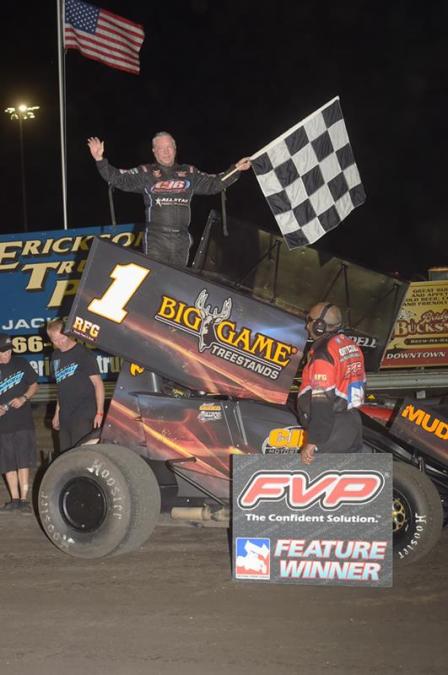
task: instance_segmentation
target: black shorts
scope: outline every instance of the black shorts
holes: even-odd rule
[[[35,467],[37,462],[37,450],[35,434],[34,430],[29,429],[8,433],[0,434],[0,473],[5,473],[18,470],[18,469]]]
[[[59,449],[61,453],[73,447],[87,435],[91,433],[93,429],[94,413],[90,415],[84,413],[80,414],[75,411],[71,417],[65,418],[61,416],[60,420],[59,443]]]

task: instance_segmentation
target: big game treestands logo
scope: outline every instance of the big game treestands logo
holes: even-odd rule
[[[223,301],[221,308],[207,304],[208,294],[207,289],[202,289],[198,295],[194,305],[188,305],[177,299],[164,294],[155,319],[195,336],[198,341],[199,353],[209,350],[214,356],[276,381],[283,370],[287,367],[292,357],[298,351],[295,346],[281,341],[259,332],[254,332],[247,326],[240,327],[231,319],[232,309],[232,301],[230,297]]]

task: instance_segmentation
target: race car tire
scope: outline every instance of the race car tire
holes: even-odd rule
[[[98,445],[75,448],[61,455],[52,462],[43,476],[38,493],[38,512],[41,526],[52,543],[62,551],[74,557],[90,559],[98,558],[111,554],[127,536],[132,519],[132,487],[128,482],[126,476],[119,466],[105,454],[98,450]]]
[[[131,521],[127,533],[124,538],[111,555],[121,555],[136,550],[148,540],[156,525],[160,515],[161,505],[161,498],[159,484],[150,466],[136,453],[126,447],[110,444],[101,444],[96,447],[100,452],[105,455],[119,467],[131,487],[132,499]]]
[[[416,562],[428,554],[438,542],[441,535],[443,523],[443,512],[440,496],[430,479],[423,473],[416,468],[402,462],[394,462],[393,469],[393,534],[394,558],[400,565],[409,564]]]

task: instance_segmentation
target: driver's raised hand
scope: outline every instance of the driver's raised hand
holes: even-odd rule
[[[104,151],[104,142],[97,137],[90,137],[87,141],[91,154],[95,161],[99,161],[103,159]]]

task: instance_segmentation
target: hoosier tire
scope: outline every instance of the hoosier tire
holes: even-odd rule
[[[111,554],[127,536],[132,519],[132,488],[120,467],[105,454],[101,453],[96,446],[80,446],[63,454],[50,465],[44,475],[39,490],[38,509],[41,525],[51,542],[62,551],[74,557],[85,558],[98,558]]]
[[[158,520],[161,502],[159,485],[149,465],[140,456],[125,447],[105,444],[90,446],[81,446],[62,455],[51,464],[44,476],[40,487],[38,505],[40,521],[47,536],[59,549],[72,556],[91,559],[127,553],[136,549],[148,539]]]
[[[443,520],[443,513],[440,496],[429,478],[415,467],[399,462],[394,462],[393,485],[393,533],[394,557],[400,565],[414,563],[428,554],[437,543],[441,535]]]
[[[96,447],[100,452],[106,456],[119,467],[131,487],[132,499],[131,521],[127,533],[116,549],[113,551],[112,555],[121,555],[135,550],[145,543],[150,536],[159,518],[161,506],[160,489],[156,478],[151,468],[139,455],[125,447],[111,444],[101,444]]]

